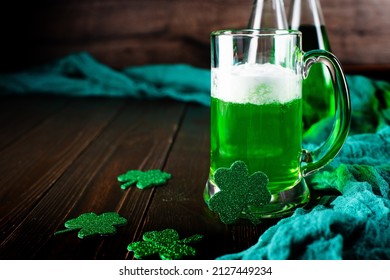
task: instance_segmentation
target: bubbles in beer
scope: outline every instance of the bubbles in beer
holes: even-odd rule
[[[257,64],[245,63],[247,64],[235,65],[228,69],[222,69],[212,68],[212,89],[211,93],[212,97],[228,102],[243,104],[248,103],[258,105],[265,104],[278,103],[282,104],[287,103],[295,99],[301,98],[301,78],[291,70],[277,65],[269,64]]]

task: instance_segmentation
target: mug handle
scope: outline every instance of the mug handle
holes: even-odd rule
[[[303,178],[315,172],[326,165],[335,157],[342,147],[348,135],[351,119],[351,105],[349,92],[345,77],[339,60],[330,52],[323,50],[312,50],[303,54],[303,77],[305,80],[308,76],[311,66],[316,63],[321,63],[327,66],[330,73],[333,85],[336,110],[332,129],[330,135],[320,147],[313,151],[303,150],[302,159],[302,163],[307,163],[302,166],[301,171]]]

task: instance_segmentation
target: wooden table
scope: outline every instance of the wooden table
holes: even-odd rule
[[[197,234],[203,234],[205,239],[192,245],[197,251],[197,256],[189,259],[213,259],[222,255],[241,251],[256,243],[260,235],[278,220],[270,220],[256,226],[244,221],[228,226],[220,222],[217,216],[205,205],[202,195],[208,174],[209,162],[209,108],[199,105],[166,100],[151,101],[128,99],[82,98],[33,96],[35,97],[0,97],[0,259],[133,259],[133,253],[127,251],[127,244],[140,240],[145,232],[170,228],[177,230],[182,238]],[[117,235],[79,239],[76,231],[54,236],[54,232],[64,229],[64,222],[87,212],[117,212],[128,220],[127,225],[118,228]],[[173,175],[166,185],[141,190],[134,187],[122,191],[116,177],[130,169],[160,169]]]

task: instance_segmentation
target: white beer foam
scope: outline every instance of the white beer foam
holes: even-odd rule
[[[262,104],[277,103],[285,103],[301,98],[302,87],[301,82],[301,78],[291,70],[277,65],[269,64],[248,64],[236,65],[228,69],[221,69],[213,68],[211,72],[212,76],[212,83],[211,96],[227,102],[244,104],[249,103],[258,105]]]

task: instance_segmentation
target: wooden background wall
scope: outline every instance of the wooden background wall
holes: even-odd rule
[[[8,0],[2,6],[0,12],[0,71],[18,70],[36,63],[43,63],[73,52],[88,51],[102,62],[116,68],[153,63],[188,63],[202,67],[209,67],[209,33],[215,29],[245,27],[252,5],[252,0],[50,0]],[[390,0],[322,0],[321,2],[333,51],[340,59],[347,70],[353,71],[362,67],[390,71]],[[285,0],[286,8],[291,0]]]

